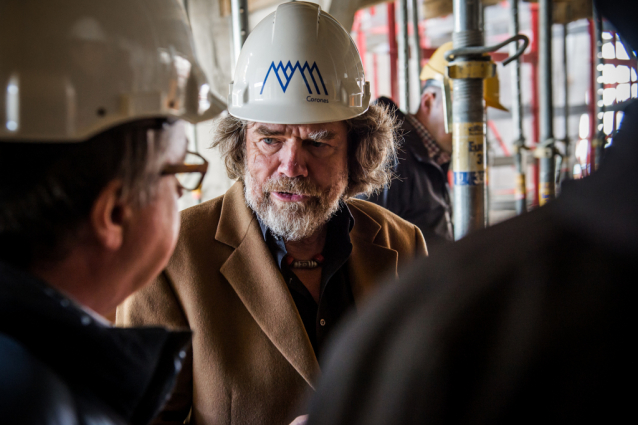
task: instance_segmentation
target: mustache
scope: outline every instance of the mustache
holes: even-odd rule
[[[282,177],[275,179],[270,179],[264,184],[262,189],[265,194],[272,192],[282,192],[314,197],[320,197],[324,195],[324,193],[317,185],[307,178],[295,177],[296,178]]]

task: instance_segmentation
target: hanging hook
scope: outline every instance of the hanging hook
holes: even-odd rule
[[[503,67],[504,66],[517,59],[520,57],[529,45],[529,38],[525,35],[521,34],[517,34],[498,44],[490,46],[479,46],[459,48],[448,51],[445,55],[445,59],[449,62],[453,61],[457,56],[468,55],[481,55],[496,51],[499,49],[512,42],[523,41],[523,45],[518,49],[516,53],[502,62]]]

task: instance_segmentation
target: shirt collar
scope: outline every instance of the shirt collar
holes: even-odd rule
[[[451,158],[450,154],[442,150],[436,141],[423,124],[413,115],[406,115],[406,119],[414,128],[416,132],[421,139],[427,150],[430,158],[440,165],[450,162]]]

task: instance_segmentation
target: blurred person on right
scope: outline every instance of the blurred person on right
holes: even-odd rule
[[[323,376],[310,407],[309,425],[460,423],[489,424],[530,423],[617,423],[632,417],[634,406],[631,378],[635,361],[631,344],[636,259],[638,255],[638,141],[638,104],[627,106],[623,123],[599,171],[584,180],[568,182],[557,200],[535,211],[467,237],[421,262],[399,286],[388,287],[341,333],[329,353]],[[596,2],[599,13],[610,21],[633,48],[638,47],[638,30],[635,24],[636,4],[631,0]]]

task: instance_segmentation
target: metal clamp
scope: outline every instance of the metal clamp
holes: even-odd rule
[[[529,38],[522,34],[517,34],[498,44],[490,46],[476,46],[453,49],[445,53],[445,59],[449,62],[451,62],[459,56],[474,55],[481,55],[496,51],[508,44],[512,42],[523,41],[523,45],[519,47],[516,53],[502,62],[503,66],[504,66],[519,58],[529,45]]]
[[[557,155],[562,156],[561,152],[554,146],[556,140],[552,138],[546,140],[541,144],[536,147],[533,154],[535,158],[552,158]]]
[[[447,77],[454,79],[485,79],[493,77],[496,72],[496,65],[490,61],[470,61],[466,62],[460,62],[456,64],[450,64],[447,68]]]

